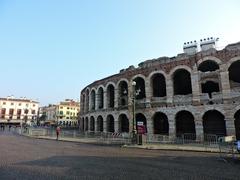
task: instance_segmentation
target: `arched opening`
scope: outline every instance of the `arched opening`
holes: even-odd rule
[[[236,139],[239,140],[240,140],[240,110],[238,110],[235,114],[234,116],[235,120],[235,125]]]
[[[84,123],[85,119],[83,117],[80,125],[82,131],[86,130],[85,129]]]
[[[82,98],[81,100],[82,104],[81,108],[82,112],[85,112],[85,102],[86,104],[85,99],[85,93],[84,95],[83,93]]]
[[[104,92],[102,87],[101,86],[98,90],[97,95],[98,107],[99,109],[103,109],[104,101]]]
[[[190,73],[187,70],[183,69],[180,69],[176,70],[173,76],[174,86],[174,95],[185,95],[192,94],[192,90],[191,77]]]
[[[125,114],[121,114],[119,117],[119,131],[122,132],[129,132],[129,121],[126,115]]]
[[[107,88],[107,98],[108,108],[114,108],[114,95],[115,95],[114,91],[114,87],[111,83]]]
[[[152,87],[153,97],[165,97],[166,95],[166,83],[165,78],[162,74],[158,73],[159,74],[154,74],[152,77]]]
[[[108,115],[107,118],[107,132],[114,132],[114,117],[112,115]]]
[[[237,61],[231,64],[231,66],[229,68],[229,74],[230,86],[232,89],[235,88],[240,88],[240,74],[239,76],[240,68],[240,60]]]
[[[138,113],[137,115],[136,113],[136,128],[137,130],[137,126],[138,122],[142,122],[145,127],[146,134],[147,132],[147,122],[146,118],[142,113]]]
[[[206,81],[208,82],[202,83],[201,87],[202,85],[202,93],[208,93],[209,97],[212,98],[212,93],[215,92],[219,92],[219,84],[216,82],[210,81]]]
[[[90,119],[90,131],[95,131],[95,120],[93,116],[91,116]]]
[[[128,103],[128,85],[126,81],[121,81],[119,84],[119,88],[118,86],[119,92],[119,106],[126,106]]]
[[[95,110],[95,99],[96,95],[95,90],[92,90],[90,95],[91,99],[90,103],[91,102],[90,104],[91,106],[91,110]]]
[[[216,110],[210,110],[206,112],[203,117],[203,125],[204,135],[213,135],[222,136],[226,136],[226,131],[225,118],[223,114]]]
[[[88,131],[89,130],[88,126],[89,122],[88,121],[88,117],[86,117],[85,120],[85,131]]]
[[[155,114],[153,118],[154,132],[154,134],[168,135],[169,133],[169,125],[167,116],[164,113],[158,112],[156,113]]]
[[[215,61],[209,60],[207,60],[203,62],[199,65],[198,70],[202,72],[208,72],[215,71],[220,68],[219,67],[219,66]]]
[[[86,95],[86,109],[85,107],[87,113],[89,110],[89,90],[87,88]]]
[[[178,112],[176,115],[176,135],[177,137],[181,137],[186,134],[191,134],[188,136],[189,135],[185,136],[190,138],[188,139],[196,139],[196,132],[195,127],[194,116],[188,111],[183,110],[183,111]]]
[[[136,99],[142,99],[146,97],[145,90],[145,82],[143,78],[139,77],[135,78],[133,81],[137,82],[136,83],[135,89],[136,93],[135,91],[136,95],[135,93],[136,96]]]
[[[98,116],[97,121],[97,131],[102,132],[103,132],[103,120],[102,116]]]

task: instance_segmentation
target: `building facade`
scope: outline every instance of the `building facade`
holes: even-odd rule
[[[41,107],[41,113],[45,118],[45,124],[53,125],[68,126],[77,126],[78,124],[78,114],[80,110],[80,103],[75,101],[71,99],[66,99],[66,100],[59,103],[60,104],[54,105],[50,104],[50,105],[43,107]]]
[[[131,132],[135,129],[135,125],[139,122],[144,124],[148,134],[158,134],[174,136],[180,136],[184,134],[193,134],[193,138],[201,138],[205,135],[215,135],[219,136],[236,135],[237,139],[240,139],[240,43],[231,44],[220,50],[215,49],[216,39],[210,38],[200,41],[200,51],[198,51],[199,45],[197,42],[184,43],[184,53],[179,54],[175,57],[161,57],[157,59],[149,60],[140,63],[136,69],[134,66],[122,70],[117,74],[111,76],[94,82],[83,89],[80,94],[81,102],[80,125],[81,131],[108,132]]]
[[[31,124],[36,123],[38,112],[39,103],[30,99],[24,98],[15,98],[12,96],[10,96],[6,98],[0,98],[0,124],[10,124],[14,125]]]

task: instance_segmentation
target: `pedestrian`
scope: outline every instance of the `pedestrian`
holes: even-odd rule
[[[57,139],[55,140],[59,140],[59,138],[60,130],[61,130],[59,126],[58,125],[56,129],[56,133]]]

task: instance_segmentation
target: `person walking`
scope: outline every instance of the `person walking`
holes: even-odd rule
[[[59,140],[60,131],[61,131],[60,127],[58,125],[56,129],[56,133],[57,139],[55,140]]]

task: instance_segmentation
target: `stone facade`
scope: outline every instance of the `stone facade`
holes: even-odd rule
[[[126,132],[130,132],[135,129],[133,127],[134,122],[133,114],[135,114],[136,122],[143,121],[148,134],[160,134],[177,136],[183,134],[193,134],[197,137],[206,134],[213,134],[222,136],[231,135],[236,135],[239,139],[240,122],[240,42],[226,46],[223,50],[217,50],[213,48],[193,54],[179,54],[175,57],[161,57],[157,59],[149,60],[143,62],[136,68],[132,66],[122,70],[117,74],[111,76],[94,82],[83,89],[80,94],[81,98],[80,127],[81,131]],[[136,85],[132,83],[135,81]]]

